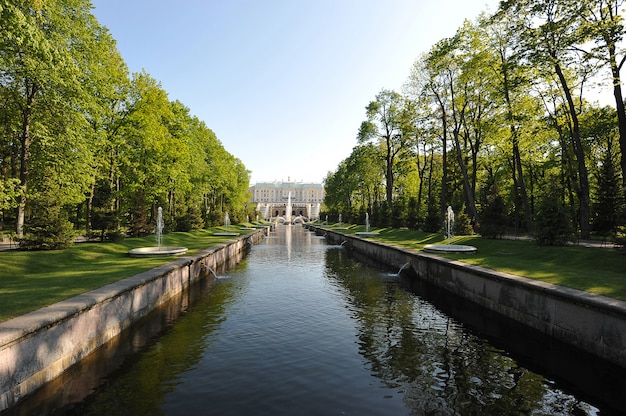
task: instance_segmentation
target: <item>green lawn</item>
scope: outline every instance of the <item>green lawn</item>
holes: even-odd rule
[[[130,248],[156,246],[154,235],[144,238],[129,238],[117,243],[78,243],[65,250],[32,252],[12,250],[0,252],[0,321],[2,321],[51,304],[153,268],[173,260],[173,256],[147,258],[130,258],[127,253]],[[224,231],[220,227],[209,230],[200,230],[187,233],[172,233],[163,235],[162,246],[183,246],[189,248],[189,255],[233,238],[221,236],[213,236],[214,231]],[[237,227],[231,226],[229,231],[236,231]]]
[[[0,252],[0,322],[8,319],[147,270],[171,261],[174,257],[150,258],[130,258],[126,253],[132,248],[155,245],[154,236],[143,238],[130,238],[118,243],[79,243],[66,250],[33,252],[9,251]],[[478,247],[478,252],[474,254],[450,254],[446,257],[481,266],[514,274],[604,295],[626,301],[626,256],[611,249],[574,246],[562,247],[542,247],[531,241],[509,240],[493,240],[477,237],[455,237],[452,242],[458,244],[468,244]],[[165,234],[162,245],[189,247],[189,255],[225,241],[230,237],[212,236],[217,229]],[[387,243],[419,250],[426,244],[443,243],[443,235],[395,229],[377,229],[381,234],[373,238]],[[363,231],[365,227],[344,224],[328,227],[347,234]]]
[[[591,248],[580,246],[555,247],[551,246],[539,246],[535,241],[500,239],[496,240],[473,236],[461,236],[453,238],[451,242],[455,244],[467,244],[477,247],[477,252],[473,254],[445,254],[444,257],[551,283],[599,294],[626,301],[626,255],[610,248]],[[371,238],[400,246],[420,250],[427,244],[445,243],[443,235],[396,229],[375,229],[381,234]],[[342,226],[328,226],[344,233],[363,231],[363,227]],[[339,227],[348,227],[348,229],[336,229]]]

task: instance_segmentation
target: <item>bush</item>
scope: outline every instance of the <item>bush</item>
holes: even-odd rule
[[[202,217],[202,213],[200,207],[189,207],[184,215],[182,215],[176,218],[176,223],[175,230],[180,231],[187,232],[196,229],[202,229],[204,226],[204,221]]]
[[[535,236],[537,242],[541,245],[564,245],[573,240],[574,234],[569,218],[571,218],[566,207],[559,199],[553,196],[546,196],[540,203],[537,214]]]
[[[465,209],[461,209],[455,214],[454,231],[454,235],[470,235],[474,234],[472,225],[471,220],[465,211]]]
[[[20,248],[27,250],[51,250],[64,249],[73,244],[75,237],[73,226],[71,222],[67,220],[66,216],[51,209],[46,217],[33,220],[29,225],[25,227],[25,236],[19,240]]]
[[[426,218],[423,227],[423,231],[428,232],[435,233],[440,231],[442,227],[442,222],[440,218],[438,208],[433,204],[429,204]]]
[[[487,238],[502,238],[505,233],[507,224],[507,212],[504,200],[500,195],[496,195],[485,207],[481,216],[480,231],[481,235]]]

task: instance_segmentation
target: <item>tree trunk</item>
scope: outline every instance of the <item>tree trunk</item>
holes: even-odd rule
[[[459,132],[455,131],[453,135],[454,144],[456,149],[457,157],[457,161],[461,170],[465,197],[467,207],[466,207],[468,214],[473,222],[478,221],[477,209],[476,209],[474,193],[473,193],[472,189],[466,164],[464,160],[463,161],[462,151],[459,138]]]
[[[18,207],[16,227],[16,233],[18,237],[23,237],[24,233],[25,216],[27,197],[29,170],[30,148],[31,143],[30,130],[31,125],[32,111],[38,89],[36,85],[27,80],[25,83],[26,101],[22,109],[22,130],[20,140],[21,144],[20,163],[20,179],[21,193]]]
[[[386,198],[388,207],[390,213],[393,212],[393,188],[394,184],[393,163],[394,160],[392,150],[391,139],[389,135],[386,138],[387,144],[386,167]]]
[[[621,86],[620,69],[616,60],[616,52],[615,45],[607,41],[609,45],[610,64],[613,81],[613,94],[615,99],[618,121],[619,135],[619,139],[621,154],[620,164],[622,173],[622,187],[626,190],[626,111],[622,95]]]
[[[580,138],[580,131],[578,117],[572,96],[565,77],[559,64],[555,60],[555,70],[559,79],[566,98],[570,115],[572,119],[572,128],[570,134],[570,138],[577,161],[579,197],[579,215],[581,238],[590,238],[590,196],[588,174],[585,162],[584,150]]]
[[[514,165],[513,174],[519,188],[519,192],[516,186],[515,191],[522,200],[527,231],[532,234],[534,228],[532,218],[532,213],[525,183],[524,174],[521,161],[517,131],[515,124],[513,122],[514,119],[513,110],[510,97],[508,74],[506,70],[506,65],[503,65],[503,83],[505,100],[507,107],[507,116],[509,120],[509,128],[511,133],[512,147]],[[503,64],[505,59],[502,57]]]
[[[524,210],[527,232],[533,234],[534,227],[532,219],[532,212],[531,208],[525,183],[524,175],[521,160],[521,158],[517,136],[517,132],[515,131],[514,126],[511,126],[513,138],[513,155],[516,173],[517,173],[517,183],[519,187],[519,196],[521,197]]]

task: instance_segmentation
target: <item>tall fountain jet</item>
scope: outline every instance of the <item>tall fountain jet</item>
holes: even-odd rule
[[[291,192],[289,192],[288,195],[288,200],[286,208],[285,223],[287,224],[291,224],[292,222],[292,217],[291,219],[292,213],[291,194]]]

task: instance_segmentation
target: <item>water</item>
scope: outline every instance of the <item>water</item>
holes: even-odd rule
[[[162,207],[158,207],[157,213],[156,232],[157,247],[159,248],[161,247],[162,239],[162,235],[164,226],[163,215]]]
[[[297,226],[278,226],[277,231],[258,245],[238,267],[213,279],[209,278],[127,333],[14,410],[10,414],[136,415],[414,415],[613,415],[624,403],[624,373],[541,337],[530,335],[513,325],[430,288],[403,280],[393,271],[376,269],[354,260],[345,248],[325,245],[325,240]]]

